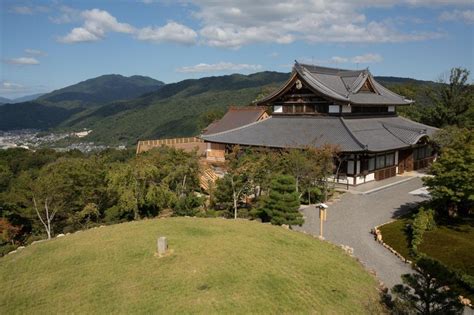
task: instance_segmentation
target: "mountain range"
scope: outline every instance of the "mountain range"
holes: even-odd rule
[[[7,98],[3,97],[0,96],[0,105],[6,104],[9,103],[11,104],[24,102],[36,100],[36,99],[45,94],[46,93],[38,93],[36,94],[28,95],[12,99]]]
[[[0,106],[0,130],[33,129],[64,131],[77,131],[85,128],[94,130],[87,136],[87,140],[108,144],[135,144],[138,139],[153,139],[169,137],[191,136],[197,134],[202,127],[200,119],[208,113],[223,113],[231,105],[245,107],[263,93],[267,93],[285,82],[289,78],[289,73],[270,72],[266,71],[248,75],[236,74],[185,80],[180,82],[169,84],[144,76],[125,77],[120,75],[105,75],[78,83],[43,95],[34,100],[15,104],[7,104]],[[430,85],[434,82],[394,77],[377,77],[378,81],[387,86],[408,83],[412,85]]]

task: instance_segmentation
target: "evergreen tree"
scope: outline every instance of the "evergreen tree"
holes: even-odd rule
[[[404,284],[399,284],[393,287],[391,291],[396,298],[390,303],[394,314],[424,314],[428,315],[433,314],[462,314],[462,306],[459,301],[457,293],[446,287],[443,283],[450,276],[446,270],[440,268],[439,264],[429,259],[422,258],[417,262],[417,266],[420,267],[420,271],[413,274],[406,274],[402,275],[402,280]],[[437,278],[433,277],[436,273]]]
[[[300,204],[298,192],[296,191],[295,180],[293,176],[285,175],[278,175],[271,181],[270,191],[269,195],[264,199],[263,204],[260,210],[263,219],[269,221],[273,224],[278,225],[286,224],[291,225],[302,225],[304,221],[301,213],[298,211]]]

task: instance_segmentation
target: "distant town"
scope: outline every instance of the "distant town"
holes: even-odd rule
[[[32,129],[21,129],[23,130],[4,131],[0,131],[0,150],[3,150],[11,148],[22,148],[32,150],[40,148],[51,148],[60,151],[79,150],[85,153],[96,151],[100,151],[112,147],[107,145],[97,144],[93,142],[82,142],[78,140],[88,135],[93,130],[84,130],[76,132],[58,133],[48,132]],[[125,149],[125,146],[121,145],[113,148],[121,149]]]

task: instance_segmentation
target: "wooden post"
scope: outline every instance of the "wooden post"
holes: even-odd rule
[[[320,234],[319,236],[322,240],[323,236],[323,220],[324,212],[323,208],[320,208],[319,210],[320,226]]]
[[[319,210],[320,226],[320,232],[319,237],[320,239],[324,239],[323,234],[323,222],[326,221],[327,217],[327,205],[323,203],[320,203],[315,206],[317,206]]]
[[[168,250],[168,246],[167,239],[166,237],[159,237],[157,243],[158,254],[161,256],[166,254],[167,250]]]

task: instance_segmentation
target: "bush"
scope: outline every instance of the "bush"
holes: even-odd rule
[[[2,246],[0,246],[0,257],[5,255],[14,250],[19,246],[11,244],[10,244],[6,244]]]
[[[203,205],[203,199],[193,194],[189,194],[189,195],[179,198],[175,205],[173,209],[173,214],[176,216],[194,216],[200,211],[197,209]]]
[[[319,187],[313,187],[306,189],[303,193],[300,199],[301,203],[304,204],[308,204],[312,203],[312,204],[323,201],[324,197],[324,195],[322,191]]]
[[[425,210],[422,206],[418,212],[415,216],[411,228],[411,249],[415,257],[418,255],[418,246],[422,243],[423,237],[424,232],[432,230],[436,225],[434,218],[434,210],[430,209]]]

